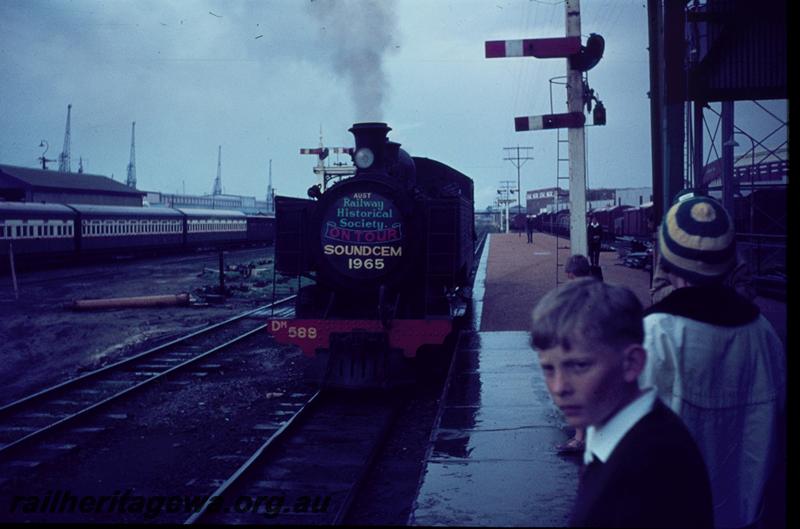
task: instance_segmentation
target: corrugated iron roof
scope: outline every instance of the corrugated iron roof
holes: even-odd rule
[[[106,176],[83,173],[70,173],[5,165],[0,164],[0,176],[5,176],[18,181],[25,187],[89,191],[99,191],[110,193],[142,196],[146,193],[133,189]]]
[[[169,217],[184,218],[181,213],[171,208],[159,208],[132,206],[86,205],[88,204],[68,204],[68,206],[81,213],[87,215],[100,215],[126,217],[132,217],[136,216],[147,217]]]
[[[22,214],[26,215],[37,214],[43,214],[54,215],[59,214],[72,216],[76,213],[67,206],[59,204],[39,203],[13,202],[0,202],[0,216],[7,218],[14,214]]]
[[[223,217],[228,217],[245,218],[246,216],[243,212],[234,210],[211,209],[191,208],[173,208],[190,218],[201,217],[208,217],[212,218]]]

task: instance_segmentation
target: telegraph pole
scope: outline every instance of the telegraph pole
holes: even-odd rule
[[[510,225],[509,220],[509,204],[515,200],[511,196],[515,191],[513,187],[513,181],[509,180],[499,182],[501,187],[496,191],[501,198],[497,199],[499,203],[505,205],[505,233],[509,232]]]
[[[504,150],[511,151],[516,151],[516,155],[512,157],[510,151],[509,155],[503,159],[506,160],[511,161],[517,170],[517,191],[518,195],[517,198],[518,214],[521,204],[521,192],[520,169],[525,162],[529,160],[533,160],[533,156],[521,156],[521,151],[532,151],[534,147],[522,147],[519,146],[515,147],[505,147]]]

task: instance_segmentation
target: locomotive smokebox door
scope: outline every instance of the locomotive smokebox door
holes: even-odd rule
[[[321,383],[323,387],[354,388],[386,388],[390,386],[407,384],[413,380],[410,366],[401,349],[394,349],[389,346],[387,333],[380,332],[356,331],[346,333],[332,333],[330,337],[330,349],[317,351],[317,356],[322,362]]]
[[[363,177],[339,183],[324,194],[317,206],[313,222],[317,230],[311,233],[314,260],[319,274],[319,281],[335,289],[353,292],[361,290],[377,291],[380,285],[393,286],[406,278],[409,262],[413,262],[419,241],[412,236],[419,231],[413,211],[413,204],[402,192],[400,188],[385,180],[369,177]]]

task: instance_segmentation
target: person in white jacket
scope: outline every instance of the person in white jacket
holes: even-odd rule
[[[755,304],[723,282],[736,265],[735,231],[731,218],[719,202],[709,197],[684,195],[666,213],[659,232],[659,265],[675,290],[646,310],[644,345],[649,358],[639,379],[642,387],[655,386],[662,401],[681,417],[699,446],[708,470],[711,483],[716,527],[736,527],[757,526],[763,513],[765,489],[785,448],[785,418],[786,364],[784,348],[774,329]]]

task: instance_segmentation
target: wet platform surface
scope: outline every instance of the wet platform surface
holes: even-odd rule
[[[535,352],[530,348],[528,327],[533,306],[548,291],[564,281],[563,266],[568,257],[568,241],[537,233],[531,246],[514,234],[492,234],[479,266],[473,293],[473,316],[470,331],[462,331],[456,350],[449,378],[441,400],[409,525],[478,526],[566,526],[576,493],[580,457],[558,455],[554,446],[566,441],[572,433],[549,396]],[[603,252],[600,259],[605,281],[629,286],[646,307],[650,305],[650,273],[622,266],[615,252]],[[786,329],[786,304],[757,297],[756,302],[784,340]]]
[[[529,347],[529,334],[525,332],[463,332],[433,435],[426,467],[410,522],[415,525],[510,526],[562,526],[567,524],[577,485],[579,458],[574,456],[558,456],[553,446],[568,439],[560,415],[550,399],[535,354]]]

